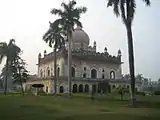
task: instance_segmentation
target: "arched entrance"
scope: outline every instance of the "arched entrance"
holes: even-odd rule
[[[64,91],[64,87],[62,86],[60,86],[60,93],[63,93]]]
[[[92,69],[91,72],[91,78],[95,79],[96,77],[97,79],[97,71],[94,69]]]
[[[73,87],[73,93],[77,93],[77,84],[74,84]]]
[[[92,90],[95,94],[96,92],[96,84],[93,84],[92,86]]]
[[[86,84],[85,87],[85,91],[86,93],[89,92],[89,85]]]
[[[79,86],[79,92],[83,92],[83,85],[81,83]]]

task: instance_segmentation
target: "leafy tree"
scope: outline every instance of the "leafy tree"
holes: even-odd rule
[[[63,2],[61,5],[63,9],[55,9],[55,8],[51,10],[51,13],[55,15],[58,15],[60,18],[56,20],[57,26],[60,25],[64,28],[63,29],[67,35],[68,45],[68,62],[69,70],[68,68],[69,73],[68,78],[69,89],[69,93],[68,96],[71,97],[71,87],[72,71],[71,73],[72,67],[72,60],[71,49],[72,35],[72,31],[74,31],[74,26],[76,25],[82,27],[82,23],[79,21],[80,17],[81,14],[86,12],[87,8],[85,7],[79,7],[75,8],[76,2],[77,1],[73,0],[71,2],[70,0],[68,4],[67,2],[67,4]]]
[[[119,95],[120,93],[121,99],[122,101],[123,99],[125,94],[128,93],[129,93],[129,88],[124,88],[126,87],[118,86],[120,87],[116,88]]]
[[[7,90],[7,82],[9,71],[8,72],[8,67],[13,64],[15,60],[18,56],[19,52],[20,54],[21,49],[15,44],[15,40],[13,39],[11,39],[8,44],[5,42],[0,42],[0,65],[2,61],[6,56],[6,67],[5,72],[4,76],[5,74],[4,83],[5,83],[4,86],[4,93],[6,96]]]
[[[23,84],[24,83],[25,83],[28,77],[28,70],[27,72],[25,65],[26,67],[26,62],[25,64],[24,60],[22,60],[19,56],[19,59],[18,57],[12,66],[12,71],[13,83],[21,85],[22,94],[24,95]]]
[[[141,82],[141,85],[144,79],[143,75],[141,74],[137,74],[135,78],[137,80]]]
[[[130,74],[126,74],[123,76],[125,80],[130,80]]]
[[[128,43],[129,62],[130,73],[131,77],[131,92],[132,106],[135,107],[136,107],[136,103],[135,90],[135,81],[134,64],[134,57],[133,44],[132,27],[132,23],[134,18],[136,6],[136,0],[107,0],[107,7],[113,6],[111,7],[113,7],[113,11],[117,17],[120,16],[121,16],[123,22],[125,26],[127,31]],[[145,5],[150,5],[150,0],[141,0],[143,1],[147,4]]]
[[[48,43],[51,48],[53,45],[54,51],[54,91],[56,95],[57,93],[57,88],[56,90],[57,82],[57,49],[61,50],[65,45],[64,33],[62,29],[59,25],[56,24],[58,24],[57,21],[54,22],[53,23],[49,22],[50,24],[49,30],[47,31],[43,37],[43,40],[47,43]]]

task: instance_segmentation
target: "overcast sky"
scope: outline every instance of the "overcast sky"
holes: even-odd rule
[[[23,52],[23,58],[27,61],[28,65],[28,70],[33,74],[37,73],[37,65],[36,67],[38,52],[43,52],[46,48],[47,52],[53,51],[42,41],[42,37],[48,28],[49,22],[54,20],[58,18],[50,14],[50,10],[53,8],[59,8],[62,0],[0,0],[0,42],[4,41],[8,42],[12,38],[16,39],[16,44],[22,48]],[[157,80],[160,76],[160,14],[158,13],[160,10],[160,0],[151,0],[152,2],[151,7],[147,7],[143,4],[142,0],[136,0],[137,4],[136,15],[133,24],[133,36],[134,40],[135,60],[135,65],[136,73],[142,73],[145,77],[149,77],[153,80]],[[109,53],[113,55],[117,54],[118,49],[121,49],[122,53],[122,59],[124,63],[122,67],[123,74],[128,73],[128,58],[127,39],[125,27],[122,23],[120,18],[116,18],[111,9],[106,7],[106,0],[77,0],[78,5],[87,6],[88,10],[86,14],[82,15],[81,22],[83,23],[84,29],[88,34],[90,38],[90,44],[92,45],[95,40],[97,43],[98,51],[102,52],[105,46],[107,46]],[[0,69],[3,67],[0,65]]]

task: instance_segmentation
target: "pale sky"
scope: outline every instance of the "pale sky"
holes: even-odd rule
[[[8,42],[12,37],[16,40],[16,44],[22,48],[23,52],[23,57],[28,64],[28,69],[31,74],[37,74],[37,65],[36,67],[38,53],[42,52],[46,49],[48,53],[52,51],[48,46],[42,39],[43,34],[45,33],[49,25],[49,21],[54,21],[57,17],[49,13],[52,8],[59,8],[61,3],[61,2],[65,0],[0,0],[0,42],[4,41]],[[157,80],[160,76],[160,21],[160,14],[158,13],[160,10],[160,0],[151,0],[152,2],[151,7],[147,7],[143,4],[142,0],[136,0],[137,4],[136,15],[133,24],[133,36],[134,40],[135,60],[135,67],[136,73],[142,73],[145,77],[149,77],[153,80]],[[106,7],[106,0],[77,0],[78,5],[87,6],[88,10],[86,14],[82,15],[81,22],[83,23],[84,29],[88,34],[90,38],[90,44],[92,45],[95,40],[97,43],[98,51],[102,52],[105,46],[107,46],[109,53],[113,55],[117,54],[118,49],[121,49],[122,53],[122,59],[124,63],[122,67],[123,74],[128,73],[128,57],[127,40],[126,31],[124,26],[121,21],[121,18],[117,18],[113,13],[112,9]],[[0,65],[0,69],[3,67]]]

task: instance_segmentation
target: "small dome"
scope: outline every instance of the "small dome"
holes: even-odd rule
[[[85,31],[83,30],[82,29],[80,26],[76,26],[78,27],[73,31],[72,35],[73,39],[73,43],[78,43],[82,44],[83,43],[84,44],[89,45],[89,41],[90,41],[89,37]]]

